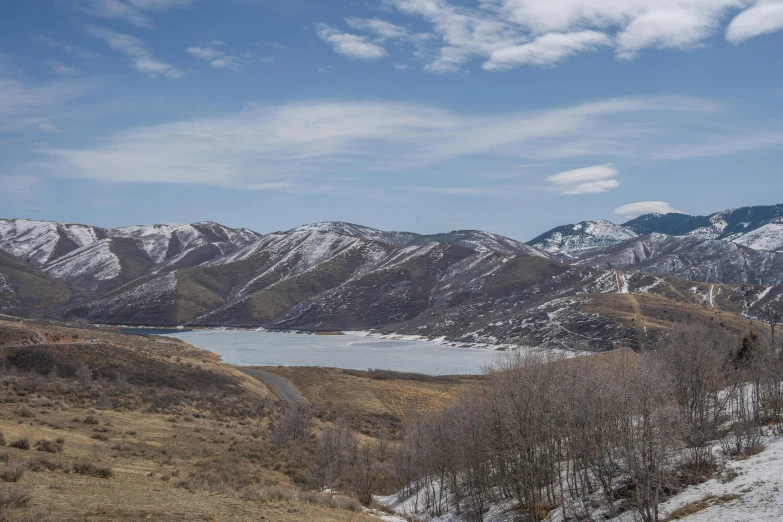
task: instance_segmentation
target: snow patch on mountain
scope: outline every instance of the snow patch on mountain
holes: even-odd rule
[[[731,239],[734,242],[757,250],[776,251],[783,251],[783,217],[745,234],[739,235]]]
[[[125,237],[133,239],[140,248],[145,251],[148,257],[156,263],[160,263],[166,259],[171,241],[175,238],[180,241],[183,246],[192,246],[205,243],[198,231],[192,225],[153,225],[151,226],[131,226],[114,229],[110,232],[113,237]]]
[[[78,249],[48,264],[44,269],[46,273],[58,279],[71,280],[86,276],[90,276],[99,281],[104,281],[116,278],[120,273],[122,268],[119,258],[111,251],[111,239],[105,239]]]
[[[0,274],[0,293],[16,293],[16,291],[12,285],[10,279],[4,274]]]
[[[568,225],[554,229],[534,239],[528,244],[541,250],[555,254],[572,255],[587,250],[614,245],[637,237],[637,234],[630,229],[604,220],[582,222],[574,225]]]
[[[56,247],[59,237],[56,224],[47,222],[18,219],[13,220],[0,220],[0,248],[14,256],[29,260],[38,267],[45,264]]]

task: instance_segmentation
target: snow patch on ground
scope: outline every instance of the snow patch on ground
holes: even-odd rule
[[[783,520],[783,437],[769,437],[765,440],[766,450],[745,460],[729,461],[726,465],[733,473],[728,474],[724,472],[722,476],[732,476],[735,472],[738,476],[729,482],[725,479],[715,478],[699,485],[690,487],[663,504],[660,509],[665,516],[677,509],[710,496],[739,495],[738,499],[715,505],[689,516],[679,519],[685,522],[770,522]]]
[[[0,292],[7,293],[17,293],[12,286],[10,281],[6,275],[0,273]]]

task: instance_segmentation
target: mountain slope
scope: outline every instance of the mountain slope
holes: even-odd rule
[[[622,225],[641,235],[660,233],[670,235],[701,235],[715,239],[734,238],[755,230],[767,224],[783,217],[783,204],[777,205],[744,207],[717,212],[708,216],[692,216],[684,214],[651,214],[640,216]]]
[[[73,292],[67,285],[48,276],[24,261],[0,251],[0,313],[15,315],[25,315],[29,313],[39,313],[65,305],[73,298]]]
[[[605,220],[587,221],[555,228],[531,240],[528,245],[550,253],[571,256],[582,251],[600,247],[610,246],[638,236],[634,231],[626,227],[617,225]]]
[[[418,246],[425,245],[432,242],[442,242],[477,250],[494,251],[524,255],[530,255],[546,257],[545,253],[522,242],[499,235],[477,230],[461,230],[445,233],[425,235],[407,232],[387,232],[358,225],[341,222],[323,222],[305,226],[293,230],[329,232],[371,241],[386,243],[397,247]]]
[[[671,236],[656,233],[633,239],[617,245],[596,251],[584,252],[573,261],[579,264],[610,270],[633,270],[650,274],[674,276],[695,281],[723,283],[783,284],[783,254],[756,250],[727,241],[711,239],[699,235]]]

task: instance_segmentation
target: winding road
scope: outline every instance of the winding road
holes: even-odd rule
[[[238,368],[244,373],[266,383],[282,398],[287,402],[293,404],[306,404],[306,402],[291,386],[278,376],[265,372],[259,370],[255,370],[247,368]]]

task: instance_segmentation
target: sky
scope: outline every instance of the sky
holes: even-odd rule
[[[5,0],[0,7],[0,217],[54,220],[103,226],[210,221],[269,233],[319,221],[341,220],[384,229],[432,233],[460,229],[481,229],[526,241],[555,226],[600,218],[620,223],[648,211],[705,214],[739,206],[783,203],[783,0]]]

